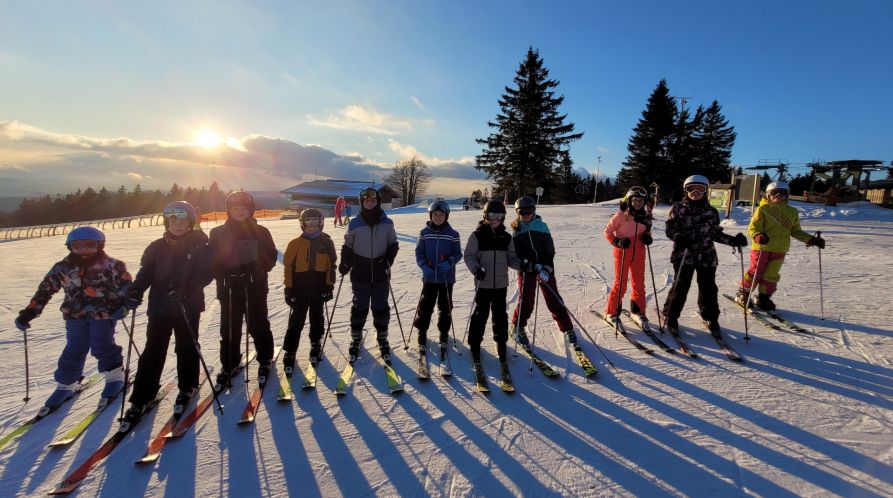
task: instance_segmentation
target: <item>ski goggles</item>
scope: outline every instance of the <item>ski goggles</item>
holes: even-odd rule
[[[504,220],[506,215],[503,213],[486,213],[484,217],[488,220],[495,221],[500,221]]]
[[[163,214],[163,218],[169,218],[174,217],[178,219],[187,219],[189,215],[185,209],[176,207],[174,208],[170,208],[164,209]]]
[[[305,226],[320,226],[322,223],[322,219],[318,217],[309,217],[301,220],[301,224]]]
[[[707,192],[707,188],[705,185],[697,184],[693,184],[695,185],[690,185],[685,187],[685,191],[688,193],[699,193],[703,194]]]
[[[376,190],[372,188],[367,188],[360,193],[360,199],[364,201],[365,200],[370,198],[373,199],[377,200],[377,198],[378,194]]]
[[[71,242],[71,246],[72,250],[96,250],[98,247],[98,242],[94,240],[77,240]]]
[[[772,197],[781,198],[786,198],[789,196],[789,192],[786,190],[781,189],[778,189],[768,192],[768,196]]]
[[[523,208],[519,208],[517,212],[518,212],[518,214],[522,216],[526,216],[533,215],[535,212],[535,208],[527,207]]]

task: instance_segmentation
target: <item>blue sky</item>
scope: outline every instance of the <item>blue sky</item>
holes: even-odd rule
[[[688,97],[691,107],[717,99],[738,134],[732,163],[750,166],[762,160],[780,160],[798,165],[814,160],[863,159],[893,160],[889,125],[893,110],[893,38],[890,34],[893,3],[879,0],[846,2],[522,2],[518,1],[452,2],[369,1],[307,2],[3,2],[0,9],[0,195],[65,191],[88,185],[198,185],[220,180],[222,188],[279,189],[313,176],[368,177],[383,174],[394,161],[417,154],[434,167],[438,192],[453,194],[488,184],[471,165],[480,148],[474,140],[490,133],[486,123],[498,114],[497,100],[530,46],[539,50],[566,101],[562,109],[585,137],[570,147],[576,166],[594,172],[599,155],[603,174],[615,175],[626,155],[626,144],[652,89],[664,77],[674,95]]]

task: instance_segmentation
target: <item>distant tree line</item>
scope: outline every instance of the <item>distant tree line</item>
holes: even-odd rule
[[[23,200],[17,209],[11,213],[0,213],[0,227],[40,225],[114,218],[156,213],[160,213],[167,204],[176,200],[184,200],[194,205],[201,213],[224,210],[225,195],[215,181],[209,188],[196,189],[191,187],[183,188],[174,183],[169,192],[165,193],[159,190],[144,190],[139,183],[130,191],[123,185],[113,192],[103,187],[97,191],[91,187],[66,194],[46,195],[42,197]]]

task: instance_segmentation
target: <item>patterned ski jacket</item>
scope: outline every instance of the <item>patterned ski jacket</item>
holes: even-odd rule
[[[800,228],[799,215],[797,210],[785,202],[772,204],[764,197],[755,211],[748,228],[749,235],[753,238],[757,234],[762,233],[769,237],[768,243],[764,245],[759,244],[755,241],[751,245],[752,250],[756,250],[780,253],[786,253],[790,248],[790,238],[792,237],[805,243],[812,237]]]
[[[110,319],[122,309],[128,288],[132,282],[132,277],[127,271],[125,263],[106,255],[102,250],[97,255],[85,261],[74,255],[70,254],[55,264],[45,276],[26,309],[39,316],[53,295],[60,290],[64,290],[64,300],[60,307],[64,319],[92,319],[99,320]]]
[[[153,241],[145,250],[141,259],[141,267],[127,295],[141,298],[146,289],[150,287],[147,312],[147,316],[180,316],[182,312],[177,299],[170,296],[171,291],[179,293],[187,310],[192,312],[205,310],[204,289],[212,280],[210,269],[211,260],[207,234],[194,229],[181,237],[175,237],[167,231],[162,238]]]
[[[693,201],[687,197],[680,202],[675,203],[670,210],[666,224],[666,236],[675,242],[670,262],[675,265],[682,261],[683,266],[717,267],[719,262],[714,242],[730,245],[734,237],[724,233],[719,224],[720,220],[718,211],[708,203],[706,199]],[[687,248],[687,254],[684,261],[681,260]]]
[[[523,265],[522,270],[532,272],[535,265],[540,264],[551,273],[554,273],[554,261],[555,249],[553,239],[546,224],[538,214],[529,222],[517,221],[517,228],[512,229],[516,255]]]
[[[432,221],[428,221],[425,228],[421,230],[415,250],[415,255],[418,266],[422,267],[426,266],[434,270],[433,276],[427,278],[423,277],[423,283],[456,283],[455,265],[463,256],[458,232],[451,227],[448,222],[444,222],[439,228]],[[451,264],[449,270],[445,272],[439,271],[438,266],[443,261],[447,261]]]
[[[478,284],[480,288],[489,289],[504,288],[508,287],[508,268],[519,269],[520,262],[515,253],[515,246],[510,236],[503,225],[494,230],[488,222],[480,221],[477,228],[469,237],[464,250],[464,261],[469,270],[473,275],[481,266],[486,270],[485,278]]]
[[[300,296],[319,296],[325,287],[332,288],[335,282],[335,271],[337,257],[334,244],[330,236],[325,233],[321,233],[312,239],[303,234],[291,241],[288,245],[283,259],[284,267],[284,287],[295,289]]]

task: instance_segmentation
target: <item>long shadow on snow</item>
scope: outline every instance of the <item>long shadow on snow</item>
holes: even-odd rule
[[[246,385],[243,381],[244,369],[238,380],[233,379],[233,387],[223,417],[216,411],[218,433],[219,467],[219,495],[262,496],[265,491],[269,494],[269,490],[265,490],[261,488],[260,476],[264,469],[260,469],[253,437],[245,432],[255,432],[254,423],[249,427],[241,427],[236,424],[238,420],[250,394],[256,384],[252,383],[247,384],[248,389],[243,389]],[[224,469],[224,464],[228,465],[228,469]]]
[[[65,424],[64,420],[73,408],[73,404],[68,402],[53,413],[38,422],[16,440],[9,443],[0,453],[13,453],[7,458],[0,457],[5,460],[3,473],[0,477],[0,496],[11,496],[16,494],[25,483],[26,477],[31,479],[25,488],[29,494],[35,492],[37,487],[42,485],[60,459],[62,455],[47,455],[38,467],[32,471],[31,467],[52,440],[58,428]],[[10,425],[6,432],[14,431],[21,424],[36,414],[36,410],[28,410],[28,418],[21,418]],[[7,492],[7,486],[14,486],[15,491]],[[74,400],[79,401],[84,393]],[[38,410],[43,404],[35,405]]]
[[[893,468],[886,464],[865,456],[839,444],[817,436],[802,429],[737,402],[728,399],[644,365],[639,364],[638,373],[651,380],[680,391],[749,421],[773,434],[800,444],[826,456],[835,461],[844,462],[889,483],[893,482]],[[832,492],[845,496],[858,492],[867,496],[882,496],[879,492],[861,487],[830,472],[808,464],[805,455],[789,455],[765,446],[734,432],[711,423],[655,398],[630,389],[619,389],[606,385],[619,395],[628,397],[718,440],[788,473],[805,479]],[[776,489],[759,491],[764,494],[776,495],[778,487],[761,477],[751,474],[752,477]],[[638,383],[666,396],[670,394],[663,390],[640,381]],[[626,415],[639,419],[637,427],[651,423],[627,411]],[[735,470],[747,473],[746,468]],[[675,448],[678,441],[671,444]],[[612,410],[610,405],[605,411]]]

